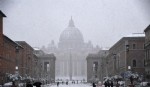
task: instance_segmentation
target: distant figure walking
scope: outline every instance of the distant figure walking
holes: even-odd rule
[[[133,84],[133,77],[131,75],[130,79],[130,83]]]
[[[96,87],[95,83],[93,82],[92,86],[93,84],[93,87]]]
[[[105,86],[106,87],[107,87],[107,82],[106,80],[104,84]]]
[[[110,86],[113,87],[113,81],[111,81]]]
[[[66,85],[68,85],[68,81],[67,80]]]
[[[64,82],[65,81],[62,81],[62,85]]]
[[[59,86],[59,82],[57,82],[57,87]]]
[[[107,87],[110,87],[110,83],[111,82],[107,81]]]
[[[116,87],[119,87],[119,84],[117,80]]]

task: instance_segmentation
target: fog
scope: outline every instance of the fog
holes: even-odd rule
[[[44,45],[47,46],[53,39],[56,43],[59,41],[59,37],[61,33],[68,25],[68,23],[72,15],[75,25],[82,32],[84,39],[86,43],[89,39],[94,45],[98,45],[101,47],[110,47],[114,44],[121,38],[132,33],[143,33],[144,29],[150,24],[150,1],[148,0],[0,0],[0,9],[5,13],[7,17],[4,20],[4,34],[6,35],[13,40],[18,41],[25,41],[34,47],[40,47]]]

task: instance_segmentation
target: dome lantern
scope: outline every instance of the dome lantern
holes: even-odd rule
[[[72,18],[72,17],[71,15],[71,19],[70,19],[68,27],[75,27],[74,22]]]

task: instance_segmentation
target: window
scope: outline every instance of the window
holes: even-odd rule
[[[136,60],[133,60],[133,67],[136,67]]]
[[[98,70],[98,62],[93,62],[93,71],[97,72]]]
[[[44,62],[44,71],[48,72],[49,70],[49,62]]]
[[[143,49],[145,49],[145,44],[143,44]]]
[[[144,59],[144,68],[146,65],[146,63]]]
[[[136,49],[136,44],[133,44],[133,49]]]

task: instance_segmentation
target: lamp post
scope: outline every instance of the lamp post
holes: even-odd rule
[[[134,87],[133,80],[134,80],[132,74],[129,79],[130,79],[130,83],[132,84],[129,84],[129,87]],[[131,71],[131,67],[132,66],[128,66],[128,70]],[[131,72],[131,73],[132,73],[133,72]]]
[[[129,40],[125,41],[125,72],[126,72],[132,67],[128,66],[130,67],[127,67],[127,56],[129,52],[129,46],[128,41]],[[127,78],[125,84],[127,87]],[[128,69],[128,70],[127,71],[127,69]]]
[[[114,62],[114,74],[116,74],[116,54],[113,54]]]
[[[15,71],[16,69],[15,74],[19,75],[19,69],[18,71],[19,67],[18,69],[18,63],[19,59],[18,61],[19,48],[18,46],[15,47],[16,53],[16,62]]]
[[[127,71],[127,55],[129,51],[129,49],[128,40],[125,45],[126,48],[124,49],[126,49],[125,54],[125,71]]]
[[[17,46],[15,47],[16,55],[16,60],[15,73],[17,77],[19,77],[19,66],[18,68],[19,64],[19,57],[18,59],[19,55],[19,47]],[[18,83],[19,79],[17,79],[16,83],[14,84],[18,85],[19,81]]]
[[[130,71],[131,70],[131,66],[128,66],[128,70]]]

